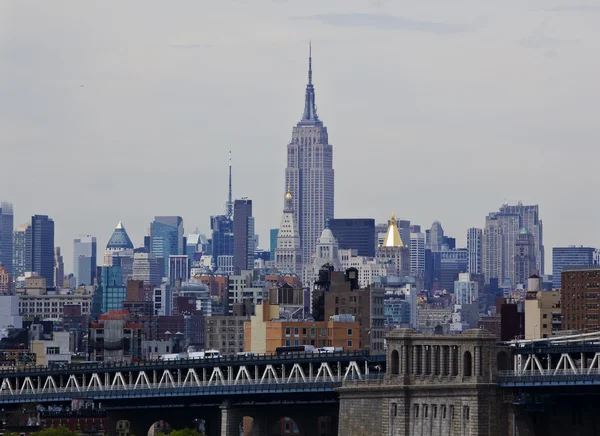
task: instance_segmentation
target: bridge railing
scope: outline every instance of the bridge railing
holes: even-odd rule
[[[135,362],[98,362],[74,363],[58,366],[27,365],[16,367],[0,367],[0,377],[4,377],[8,374],[47,373],[82,371],[90,370],[97,371],[121,371],[127,369],[135,370],[161,368],[185,368],[191,365],[209,365],[216,366],[248,364],[259,364],[270,361],[276,361],[284,363],[288,361],[301,361],[331,359],[338,357],[349,358],[354,357],[367,358],[373,355],[369,350],[358,350],[354,351],[343,351],[323,353],[306,353],[278,354],[272,353],[237,356],[223,356],[218,358],[198,359],[160,360],[142,360]]]

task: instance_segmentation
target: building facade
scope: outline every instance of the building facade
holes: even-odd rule
[[[289,188],[293,199],[292,205],[297,217],[300,235],[303,263],[310,263],[320,234],[324,227],[326,219],[334,217],[334,186],[333,149],[329,142],[327,129],[317,115],[314,87],[312,81],[312,58],[309,54],[308,83],[306,87],[304,112],[302,118],[293,129],[291,142],[287,145],[287,167],[285,173],[285,189]]]
[[[244,322],[249,318],[245,316],[204,316],[205,328],[205,349],[216,349],[220,351],[221,355],[226,356],[234,356],[238,353],[244,351]]]
[[[561,316],[561,294],[557,291],[528,291],[526,297],[524,305],[525,315],[525,339],[536,339],[547,338],[561,330],[562,325]]]
[[[563,268],[561,281],[562,283],[560,295],[561,300],[562,322],[562,330],[576,330],[583,333],[600,330],[600,305],[598,302],[600,298],[600,266],[590,265],[591,266],[571,267]]]
[[[156,257],[151,253],[135,253],[133,259],[133,271],[132,278],[135,280],[140,280],[147,284],[156,285],[161,285],[161,275],[162,266],[160,263],[161,259]]]
[[[46,215],[34,215],[31,219],[31,224],[26,231],[26,271],[35,272],[46,279],[46,283],[48,287],[54,287],[54,221]]]
[[[13,235],[14,223],[13,208],[12,204],[4,201],[0,202],[0,265],[4,266],[6,271],[9,274],[13,275],[14,272],[13,267]]]
[[[26,223],[17,228],[14,232],[13,237],[13,268],[15,278],[23,277],[27,269],[27,230],[30,226],[30,224]]]
[[[340,249],[348,249],[355,250],[357,256],[374,257],[377,244],[375,229],[375,220],[368,218],[335,218],[329,220],[329,227],[334,236],[337,240]]]
[[[248,199],[235,199],[234,204],[233,235],[233,254],[234,270],[238,273],[244,270],[249,270],[253,269],[254,255],[254,219],[252,215],[252,200]]]
[[[316,348],[325,347],[338,347],[346,351],[359,350],[360,324],[355,321],[290,321],[279,319],[279,305],[270,305],[269,301],[265,301],[256,307],[256,314],[250,320],[245,322],[244,332],[245,342],[245,351],[256,353],[275,353],[278,347],[289,346],[311,345]]]
[[[481,274],[483,269],[482,263],[483,255],[483,230],[478,228],[469,228],[467,232],[467,242],[468,260],[467,271],[471,274]]]
[[[302,273],[302,252],[300,244],[300,236],[297,225],[297,220],[292,207],[292,197],[289,191],[285,197],[285,205],[277,237],[277,246],[275,250],[275,267],[279,272],[295,274],[300,276]]]
[[[475,281],[471,281],[469,273],[460,273],[457,281],[454,282],[454,290],[455,304],[460,305],[465,305],[479,302],[478,301],[478,283]]]
[[[561,289],[561,272],[568,267],[583,265],[590,265],[594,264],[594,254],[596,250],[595,248],[579,246],[571,246],[567,247],[553,247],[552,252],[552,283],[554,289]]]
[[[73,247],[73,270],[77,285],[93,285],[96,278],[97,262],[97,246],[96,237],[87,235],[74,239]]]
[[[54,276],[55,286],[59,289],[63,287],[64,283],[64,278],[65,274],[64,269],[64,262],[60,247],[55,247],[54,264]]]
[[[183,219],[179,216],[156,216],[150,226],[150,251],[158,258],[162,258],[164,263],[164,267],[163,271],[168,271],[169,255],[181,255],[185,253],[184,242],[184,236]]]
[[[425,247],[426,243],[425,238],[425,234],[421,232],[410,232],[410,273],[416,276],[420,276],[424,273],[425,269]]]

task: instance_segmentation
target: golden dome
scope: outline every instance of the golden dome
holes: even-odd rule
[[[384,240],[383,247],[403,247],[405,246],[401,238],[395,217],[395,214],[392,215],[386,236]]]
[[[291,195],[289,187],[288,186],[287,194],[286,192],[285,199],[287,201],[291,201],[292,199],[292,195]]]

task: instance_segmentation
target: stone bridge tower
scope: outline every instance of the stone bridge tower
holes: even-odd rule
[[[499,367],[506,365],[506,354],[502,347],[496,346],[496,337],[484,330],[477,329],[469,330],[460,335],[423,335],[412,329],[398,329],[387,335],[387,372],[383,380],[345,383],[338,391],[340,395],[339,436],[377,435],[392,436],[496,436],[508,434],[507,424],[508,406],[502,403],[495,379]]]

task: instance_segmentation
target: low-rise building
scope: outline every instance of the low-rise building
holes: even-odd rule
[[[561,318],[560,291],[531,291],[527,292],[524,305],[525,309],[525,339],[534,339],[545,338],[550,336],[561,330],[562,323]]]
[[[91,294],[82,294],[77,293],[73,294],[43,295],[19,295],[19,312],[21,316],[30,318],[37,317],[44,319],[61,319],[64,315],[64,307],[71,305],[80,305],[82,315],[90,315],[91,311]]]
[[[42,366],[46,366],[59,363],[63,364],[67,364],[71,362],[71,336],[69,332],[53,332],[52,336],[52,340],[35,340],[31,341],[31,352],[35,354],[36,358],[36,365]]]
[[[220,351],[221,355],[227,356],[236,355],[236,353],[244,351],[244,323],[249,318],[245,316],[208,316],[204,318],[205,328],[204,327],[205,339],[204,345],[206,349],[216,349]]]
[[[131,322],[129,313],[125,311],[112,311],[108,313],[100,315],[98,321],[91,323],[89,331],[89,338],[90,360],[94,361],[117,362],[137,360],[142,356],[141,350],[142,340],[142,324],[138,322]]]
[[[311,345],[317,348],[324,347],[339,347],[346,351],[360,349],[360,324],[356,321],[338,321],[334,319],[327,321],[290,321],[278,318],[280,309],[278,305],[272,305],[266,300],[261,304],[256,306],[256,315],[252,316],[250,321],[246,321],[244,327],[245,351],[257,353],[274,353],[278,347],[287,346]],[[343,319],[355,319],[349,316]]]

